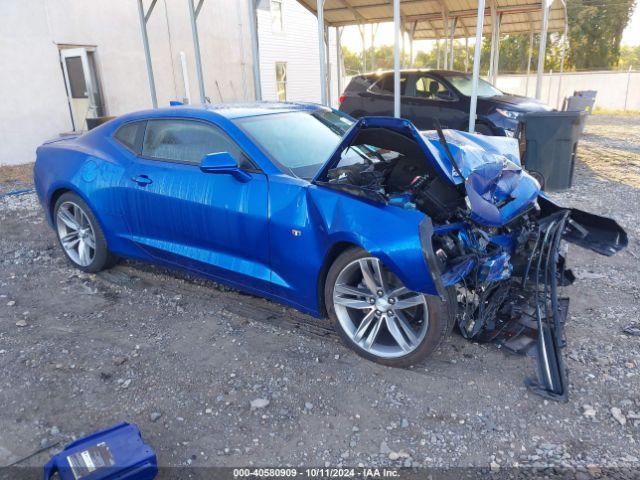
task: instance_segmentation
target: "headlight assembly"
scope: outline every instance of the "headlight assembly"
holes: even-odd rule
[[[513,120],[517,120],[520,114],[520,112],[511,111],[506,109],[496,108],[496,112],[505,117]]]

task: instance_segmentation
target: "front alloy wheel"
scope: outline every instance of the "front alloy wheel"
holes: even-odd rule
[[[327,280],[329,284],[325,294],[327,309],[335,324],[336,328],[347,345],[362,356],[388,365],[403,366],[414,363],[425,357],[435,349],[441,336],[441,309],[437,304],[442,302],[436,298],[435,309],[433,300],[423,294],[409,290],[398,277],[388,270],[378,258],[372,256],[361,250],[354,249],[346,252],[338,258],[330,270]],[[433,319],[432,310],[437,314]]]

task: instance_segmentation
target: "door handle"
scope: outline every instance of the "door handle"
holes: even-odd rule
[[[140,186],[146,186],[154,182],[146,175],[139,175],[135,177],[132,177],[132,180]]]

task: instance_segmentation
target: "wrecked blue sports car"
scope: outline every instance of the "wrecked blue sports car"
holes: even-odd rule
[[[627,245],[627,235],[615,221],[555,204],[541,192],[539,184],[520,165],[517,140],[452,131],[420,132],[407,120],[369,117],[357,121],[339,112],[312,104],[261,104],[168,108],[124,115],[80,136],[55,139],[39,147],[34,173],[37,192],[66,257],[77,267],[93,273],[107,267],[119,256],[187,269],[238,289],[270,298],[317,316],[328,316],[345,343],[360,355],[387,365],[405,366],[425,359],[456,326],[465,338],[496,342],[517,353],[536,353],[539,367],[538,378],[527,382],[532,390],[555,399],[566,399],[567,381],[561,353],[568,302],[558,291],[574,279],[564,261],[563,239],[608,256]]]

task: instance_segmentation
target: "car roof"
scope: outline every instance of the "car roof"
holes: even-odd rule
[[[470,74],[460,71],[451,70],[435,69],[404,69],[400,70],[400,74],[415,73],[426,73],[443,76],[450,75],[468,75]],[[359,76],[366,77],[374,77],[391,74],[395,72],[392,70],[382,70],[380,71],[364,73]]]
[[[311,112],[319,109],[328,108],[317,104],[302,102],[264,102],[229,103],[190,105],[181,105],[134,112],[119,117],[122,121],[134,120],[151,119],[161,117],[172,117],[181,116],[199,118],[204,118],[212,116],[233,119],[263,115],[301,111],[306,111]]]

